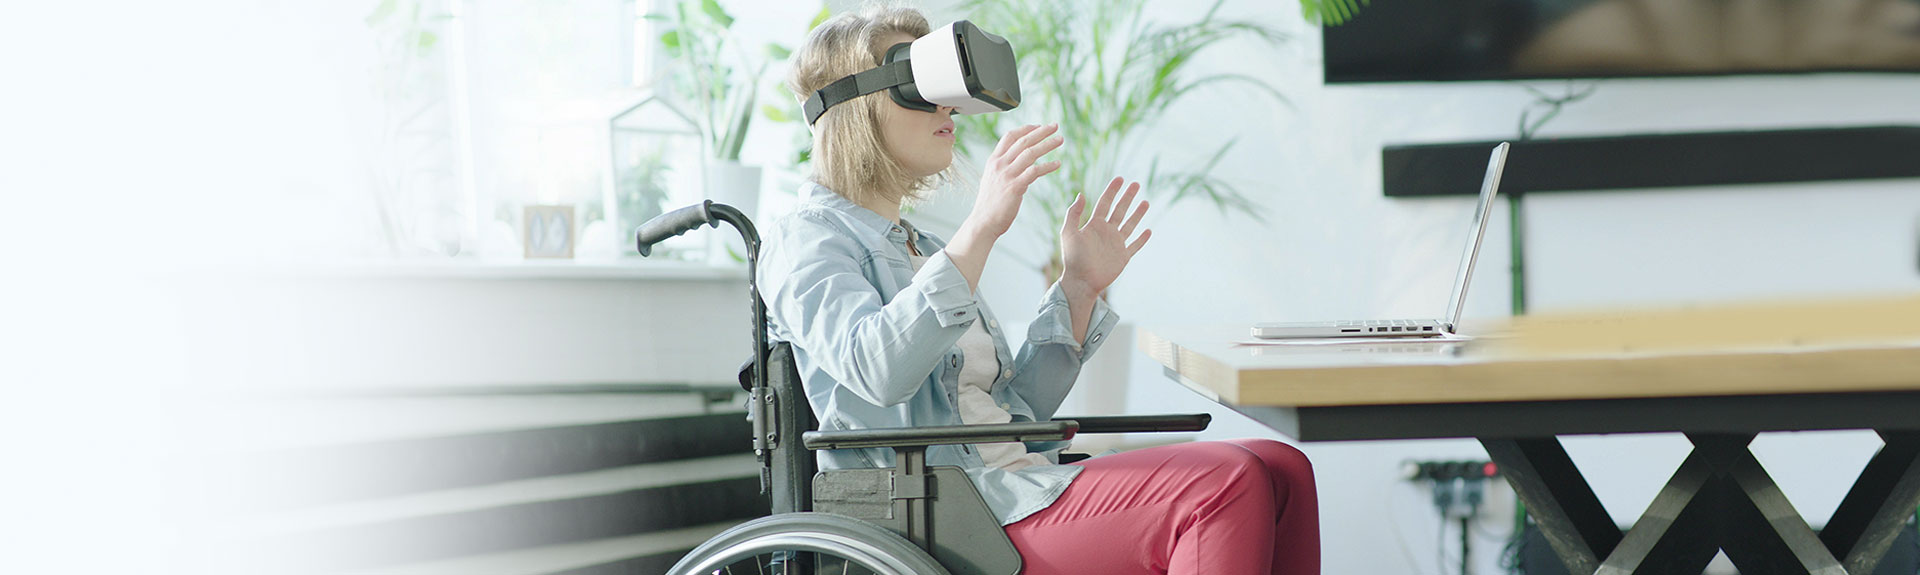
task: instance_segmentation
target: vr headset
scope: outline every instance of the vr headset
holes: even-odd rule
[[[1011,110],[1019,104],[1020,93],[1015,60],[1011,46],[1003,38],[986,32],[962,19],[908,43],[900,43],[889,48],[880,66],[839,79],[812,94],[802,106],[810,127],[826,110],[838,104],[886,89],[895,103],[909,109],[932,112],[940,106],[953,107],[958,115]]]

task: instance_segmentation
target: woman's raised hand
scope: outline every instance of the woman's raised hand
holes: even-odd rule
[[[1039,157],[1062,146],[1062,138],[1053,135],[1058,132],[1058,124],[1045,126],[1026,125],[1015,129],[1004,135],[988,159],[972,211],[963,226],[973,226],[986,237],[995,238],[1003,234],[1011,227],[1029,185],[1040,177],[1057,170],[1061,164],[1057,161],[1036,163]]]
[[[966,280],[970,290],[976,289],[988,255],[994,243],[1010,229],[1029,185],[1042,176],[1057,170],[1061,166],[1058,161],[1035,164],[1039,157],[1061,146],[1062,140],[1058,137],[1048,138],[1058,131],[1058,125],[1040,126],[1027,125],[1013,130],[1003,137],[989,158],[972,210],[944,251]]]
[[[1136,182],[1126,186],[1125,194],[1115,201],[1115,196],[1126,182],[1117,176],[1109,184],[1094,206],[1092,215],[1083,226],[1081,222],[1086,205],[1084,196],[1077,197],[1069,209],[1061,231],[1063,258],[1061,286],[1070,296],[1096,297],[1115,281],[1134,255],[1146,244],[1151,235],[1151,230],[1144,230],[1131,242],[1127,242],[1147,211],[1148,203],[1143,200],[1127,214],[1140,185]]]

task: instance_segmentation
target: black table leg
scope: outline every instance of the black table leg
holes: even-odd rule
[[[1743,575],[1786,574],[1846,575],[1846,571],[1794,508],[1747,447],[1753,436],[1689,435],[1699,451],[1704,451],[1715,460],[1720,472],[1716,487],[1723,502],[1718,529],[1720,546]]]
[[[1708,488],[1714,480],[1713,463],[1697,449],[1686,458],[1615,549],[1595,572],[1610,575],[1641,574],[1700,573],[1711,560],[1718,549],[1713,533],[1721,502],[1720,490]]]
[[[1612,553],[1621,540],[1621,534],[1556,437],[1515,439],[1479,439],[1545,536],[1571,573],[1584,574],[1594,573],[1600,565],[1600,559]]]
[[[1826,546],[1835,557],[1841,557],[1848,573],[1872,573],[1874,569],[1920,501],[1920,432],[1880,431],[1885,445],[1869,462],[1820,535]]]
[[[1695,447],[1635,525],[1624,536],[1618,532],[1556,439],[1481,439],[1491,455],[1571,572],[1611,575],[1697,574],[1723,549],[1744,575],[1840,575],[1869,572],[1920,497],[1920,435],[1887,433],[1888,447],[1876,456],[1836,516],[1824,541],[1809,527],[1748,449],[1753,434],[1687,434]],[[1844,566],[1829,549],[1847,548],[1850,561]]]

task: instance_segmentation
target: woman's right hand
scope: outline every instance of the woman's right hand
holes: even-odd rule
[[[1029,185],[1040,177],[1057,170],[1061,164],[1057,161],[1036,163],[1039,157],[1060,147],[1064,140],[1056,135],[1059,125],[1051,124],[1046,126],[1025,125],[1015,129],[1006,134],[989,157],[975,200],[974,207],[962,227],[974,227],[976,232],[988,238],[997,238],[1010,229]]]
[[[973,209],[944,250],[966,280],[970,291],[976,290],[988,255],[997,239],[1009,230],[1018,212],[1028,186],[1039,177],[1056,170],[1061,166],[1058,161],[1035,164],[1039,157],[1061,146],[1061,137],[1050,137],[1059,130],[1056,124],[1047,126],[1026,125],[1011,131],[1003,137],[990,157],[976,196]]]

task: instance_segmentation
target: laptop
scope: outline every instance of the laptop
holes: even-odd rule
[[[1367,337],[1376,338],[1434,337],[1453,335],[1465,304],[1468,287],[1499,184],[1510,144],[1502,143],[1493,148],[1475,211],[1465,253],[1461,262],[1447,309],[1448,316],[1442,319],[1294,322],[1259,323],[1252,327],[1254,337],[1275,339]]]

